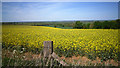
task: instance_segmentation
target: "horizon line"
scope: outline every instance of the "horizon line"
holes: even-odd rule
[[[4,22],[55,22],[66,21],[66,22],[69,21],[109,21],[116,20],[118,19],[114,19],[110,20],[58,20],[54,21],[56,20],[52,21],[1,21]]]

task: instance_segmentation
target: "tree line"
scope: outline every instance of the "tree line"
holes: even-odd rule
[[[96,21],[92,23],[83,24],[82,22],[78,21],[76,21],[74,26],[72,27],[75,29],[120,29],[120,19],[116,19],[118,20],[106,21]]]

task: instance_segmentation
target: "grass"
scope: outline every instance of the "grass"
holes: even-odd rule
[[[43,62],[43,57],[42,52],[38,53],[34,54],[36,53],[28,52],[22,52],[22,54],[20,50],[15,50],[11,51],[7,49],[3,49],[2,60],[2,65],[3,67],[10,66],[45,66],[45,62]],[[115,64],[111,64],[115,62],[115,61],[111,63],[105,62],[106,61],[100,62],[100,58],[95,60],[91,60],[84,56],[82,57],[83,56],[79,56],[75,57],[77,56],[67,57],[67,58],[63,56],[62,55],[61,59],[68,64],[70,65],[68,66],[118,66]],[[61,67],[62,65],[58,62],[54,60],[53,59],[54,68],[56,66]],[[50,67],[50,63],[51,64],[49,61],[48,67]],[[48,61],[47,59],[46,61]],[[38,57],[39,56],[41,57]]]

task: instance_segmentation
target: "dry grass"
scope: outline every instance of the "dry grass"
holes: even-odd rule
[[[90,59],[89,59],[85,56],[82,57],[80,56],[75,57],[77,56],[67,57],[62,56],[61,59],[65,61],[67,63],[73,66],[118,66],[118,62],[114,60],[113,59],[101,62],[101,59],[97,57],[95,61],[94,59],[93,61]],[[35,66],[39,66],[43,64],[42,60],[43,58],[42,54],[41,53],[39,54],[34,54],[31,52],[25,52],[27,53],[23,53],[19,54],[17,58],[20,58],[24,61],[33,61],[35,65]],[[12,54],[14,53],[8,50],[3,49],[2,52],[2,59],[5,59],[3,58],[8,57],[14,59],[16,55],[17,56],[18,55]],[[28,66],[30,65],[31,66],[30,64],[26,63],[27,67]]]

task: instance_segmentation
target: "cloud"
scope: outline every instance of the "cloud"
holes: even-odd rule
[[[117,15],[116,11],[117,11],[116,9],[117,3],[98,3],[100,4],[93,2],[95,3],[78,3],[70,2],[66,3],[60,2],[3,2],[3,7],[2,5],[3,9],[2,11],[3,16],[1,17],[3,17],[3,21],[46,21],[53,20],[51,21],[56,20],[74,20],[78,19],[76,20],[85,19],[111,19],[116,18],[116,13]]]
[[[60,7],[62,5],[59,3],[11,3],[13,4],[9,3],[3,3],[3,7],[2,5],[3,9],[3,13],[2,11],[3,17],[3,21],[24,21],[28,20],[26,21],[36,20],[34,21],[41,20],[46,20],[44,19],[48,20],[50,18],[51,18],[52,13],[54,13],[54,10]],[[12,7],[13,6],[15,7]]]

